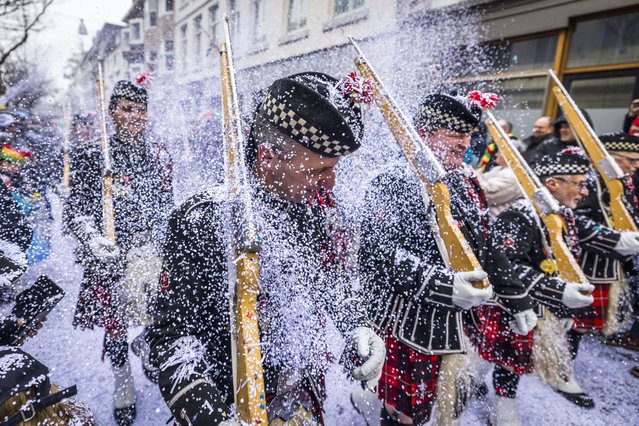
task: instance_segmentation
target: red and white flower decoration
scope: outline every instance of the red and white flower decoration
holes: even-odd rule
[[[349,99],[358,104],[370,104],[373,100],[373,86],[370,80],[362,77],[355,72],[351,72],[340,80],[338,84],[338,87],[345,98]]]
[[[142,86],[149,86],[153,79],[153,76],[149,73],[144,73],[144,72],[137,75],[135,80],[137,85]]]
[[[484,93],[478,90],[474,90],[469,92],[467,96],[467,101],[469,104],[477,106],[483,109],[491,109],[496,106],[500,99],[498,95],[494,93]]]

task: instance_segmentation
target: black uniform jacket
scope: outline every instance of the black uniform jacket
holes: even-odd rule
[[[173,205],[170,158],[159,154],[163,151],[158,144],[147,141],[140,143],[126,143],[111,136],[110,145],[113,179],[113,194],[116,241],[124,256],[132,245],[139,242],[134,240],[144,237],[154,243],[160,250],[167,219]],[[71,160],[71,191],[65,211],[65,217],[77,236],[77,221],[90,220],[98,231],[102,231],[102,176],[104,163],[102,154],[97,144],[84,146],[73,152]]]
[[[446,266],[440,251],[446,250],[439,235],[430,198],[422,192],[422,188],[410,171],[396,170],[382,173],[374,179],[366,198],[367,210],[364,214],[361,231],[360,262],[360,276],[369,311],[369,318],[381,332],[390,327],[395,338],[421,352],[429,354],[444,354],[464,351],[461,309],[452,303],[454,272]],[[466,172],[458,171],[449,174],[446,179],[451,199],[451,210],[454,218],[484,268],[492,267],[494,262],[488,260],[488,245],[487,212],[479,186],[473,184]]]
[[[630,272],[632,266],[629,257],[620,255],[615,252],[606,251],[594,252],[585,250],[580,262],[583,271],[592,283],[604,284],[620,280],[623,272],[621,267],[623,263],[625,272]],[[610,201],[610,195],[605,185],[600,178],[589,181],[589,194],[580,203],[574,213],[579,216],[594,222],[603,228],[607,227],[608,222],[607,218],[609,205]],[[631,179],[627,178],[624,184],[624,193],[622,200],[636,224],[639,224],[639,209],[636,204],[636,197]],[[611,240],[606,246],[614,248]],[[618,237],[614,238],[614,243],[618,242]]]
[[[521,283],[521,286],[512,285],[506,288],[495,287],[497,295],[496,300],[497,304],[512,314],[535,308],[542,304],[547,306],[555,312],[565,316],[564,306],[561,300],[565,282],[555,277],[556,273],[542,271],[542,262],[551,262],[550,242],[547,229],[529,201],[522,199],[513,204],[499,215],[493,226],[490,240],[491,252],[497,255],[505,255],[509,262],[498,269],[492,271],[493,275],[499,275],[511,283]],[[569,248],[571,243],[566,240]]]
[[[230,252],[227,235],[228,213],[227,196],[221,187],[190,199],[170,216],[168,233],[163,253],[163,270],[160,293],[154,311],[154,323],[149,329],[147,338],[151,346],[151,360],[160,370],[160,389],[172,412],[189,403],[183,396],[196,399],[201,406],[205,401],[220,412],[227,411],[233,397],[229,307],[230,303],[228,265]],[[297,229],[299,241],[305,245],[290,246],[309,254],[316,270],[323,267],[318,255],[327,240],[324,226],[319,218],[318,209],[282,201],[258,189],[256,198],[268,212],[255,213],[269,223],[285,222]],[[316,274],[300,277],[303,281],[296,283],[308,288],[313,299],[313,310],[324,311],[342,333],[350,332],[354,328],[365,324],[360,302],[354,297],[349,289],[334,282],[321,283]],[[260,296],[259,309],[267,393],[274,392],[277,385],[278,366],[270,356],[274,351],[267,339],[276,334],[272,324],[263,322],[281,301],[272,299],[263,291],[270,285],[263,280],[279,278],[268,272],[273,260],[285,265],[289,260],[286,256],[275,259],[266,258],[268,238],[264,238],[260,255]],[[300,320],[312,312],[300,312]]]

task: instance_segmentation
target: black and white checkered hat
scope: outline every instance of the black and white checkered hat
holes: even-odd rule
[[[619,132],[615,133],[611,133],[600,136],[600,140],[608,151],[616,151],[639,152],[639,137],[630,134]]]
[[[345,97],[338,88],[338,80],[325,74],[312,72],[305,72],[277,80],[271,85],[265,98],[257,112],[282,131],[310,150],[325,156],[334,157],[348,155],[360,147],[363,130],[363,123],[359,106]]]
[[[582,152],[580,148],[570,148],[553,155],[545,155],[535,162],[532,166],[534,173],[541,178],[560,175],[566,175],[587,174],[590,170],[590,161]],[[581,153],[577,151],[578,149]]]
[[[469,105],[465,98],[442,94],[430,94],[423,102],[414,118],[414,123],[417,128],[425,128],[430,129],[445,128],[460,133],[471,133],[474,128],[478,125],[481,118],[481,109],[474,105]]]
[[[129,81],[123,80],[119,80],[116,84],[112,93],[110,100],[111,105],[115,103],[118,99],[123,99],[147,105],[148,97],[147,92],[145,88],[137,85]]]

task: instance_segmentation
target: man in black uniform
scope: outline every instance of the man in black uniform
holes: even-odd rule
[[[115,86],[109,105],[109,113],[115,126],[115,134],[110,139],[112,166],[116,245],[103,236],[102,179],[103,156],[98,143],[85,145],[74,150],[71,162],[71,187],[65,214],[70,228],[80,243],[78,256],[85,269],[73,324],[82,328],[105,327],[104,352],[110,360],[115,380],[114,415],[119,425],[131,425],[135,418],[135,391],[128,358],[127,319],[122,311],[118,291],[125,277],[127,255],[134,249],[145,248],[149,261],[153,259],[154,246],[159,253],[168,216],[173,204],[170,165],[161,162],[159,144],[146,135],[147,119],[147,90],[126,81],[119,81]]]
[[[446,248],[435,221],[432,202],[412,171],[401,169],[383,172],[374,179],[366,196],[367,209],[363,219],[360,252],[360,273],[370,319],[386,340],[387,356],[378,394],[385,404],[381,411],[382,425],[421,424],[429,419],[436,399],[436,391],[442,356],[462,353],[466,350],[463,336],[462,311],[486,302],[492,296],[492,289],[475,289],[470,282],[486,278],[484,270],[457,272],[449,268]],[[472,173],[462,167],[463,156],[470,143],[470,133],[479,123],[481,110],[462,97],[435,94],[427,96],[414,120],[420,135],[448,173],[445,180],[450,192],[451,210],[464,235],[483,265],[486,259],[488,212],[483,193]]]
[[[360,145],[363,129],[359,104],[342,92],[338,81],[324,74],[307,72],[274,81],[254,117],[247,148],[247,161],[253,185],[254,212],[261,240],[258,315],[260,326],[269,424],[321,424],[322,376],[327,365],[325,320],[329,317],[341,333],[358,346],[358,355],[366,361],[352,371],[353,377],[375,387],[384,359],[383,342],[365,324],[361,303],[351,293],[351,283],[345,269],[346,235],[337,222],[336,208],[330,192],[335,180],[334,168],[341,156],[354,152]],[[230,404],[234,401],[229,310],[230,291],[227,265],[229,261],[226,194],[220,189],[193,197],[171,215],[164,253],[163,270],[154,323],[148,335],[152,358],[160,370],[159,389],[178,423],[184,425],[238,424],[231,418]]]
[[[587,283],[568,283],[556,277],[558,268],[550,251],[550,241],[547,230],[531,203],[526,200],[520,200],[500,214],[493,226],[491,237],[491,258],[506,256],[509,262],[492,271],[490,277],[495,284],[495,290],[498,296],[495,301],[474,310],[474,323],[480,332],[468,334],[481,357],[494,364],[493,381],[496,395],[491,417],[491,425],[519,425],[514,402],[520,375],[533,372],[533,331],[537,322],[537,315],[544,305],[561,317],[569,317],[569,309],[585,307],[593,302],[593,296],[580,293],[590,291],[595,287]],[[567,230],[563,236],[567,245],[577,257],[580,252],[578,235],[588,234],[596,224],[590,221],[577,225],[572,210],[587,192],[584,187],[591,162],[585,157],[571,153],[561,153],[542,157],[533,168],[551,195],[559,202]],[[600,244],[605,244],[616,232],[602,227],[589,242],[588,249],[602,251]],[[507,281],[510,287],[503,289],[498,283]],[[614,248],[614,242],[608,249]]]
[[[610,260],[606,257],[588,253],[582,258],[581,265],[586,274],[595,287],[595,305],[592,309],[582,312],[569,336],[574,342],[575,351],[578,347],[581,334],[591,331],[602,331],[606,334],[612,332],[618,331],[614,313],[618,311],[618,296],[609,301],[609,295],[613,285],[623,288],[622,283],[625,279],[634,295],[634,307],[635,315],[639,306],[639,272],[636,257],[622,257]],[[624,204],[635,224],[639,225],[639,205],[632,177],[639,166],[639,137],[619,132],[600,136],[600,140],[622,171],[627,176],[622,180],[624,192],[622,198]],[[576,212],[603,226],[610,226],[609,213],[610,195],[603,181],[599,177],[591,182],[589,195],[580,204]],[[620,346],[633,350],[639,350],[639,319],[635,318],[630,330],[610,336],[608,343],[616,346]],[[628,241],[633,242],[632,237]]]

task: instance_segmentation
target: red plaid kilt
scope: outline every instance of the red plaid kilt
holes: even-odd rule
[[[73,322],[74,327],[78,326],[82,329],[92,329],[96,326],[105,328],[105,331],[109,334],[126,330],[126,325],[124,320],[120,316],[116,308],[113,304],[112,292],[115,284],[119,282],[122,277],[118,274],[113,274],[106,277],[102,274],[92,270],[85,268],[83,279],[74,317]]]
[[[404,344],[393,338],[389,332],[386,337],[386,358],[378,388],[378,395],[382,400],[413,419],[413,424],[421,424],[429,419],[435,399],[438,374],[440,363],[440,357],[435,355],[426,355],[416,351]]]
[[[512,367],[517,375],[532,373],[534,368],[532,358],[533,348],[533,330],[526,335],[520,335],[512,331],[509,324],[514,318],[499,306],[483,305],[473,309],[473,314],[475,325],[469,323],[466,328],[466,333],[479,354],[485,360],[492,363]]]
[[[579,328],[599,331],[603,329],[605,322],[607,310],[609,302],[609,294],[610,284],[593,284],[595,288],[593,291],[593,296],[594,300],[593,304],[585,308],[577,310],[574,319],[573,329]]]

